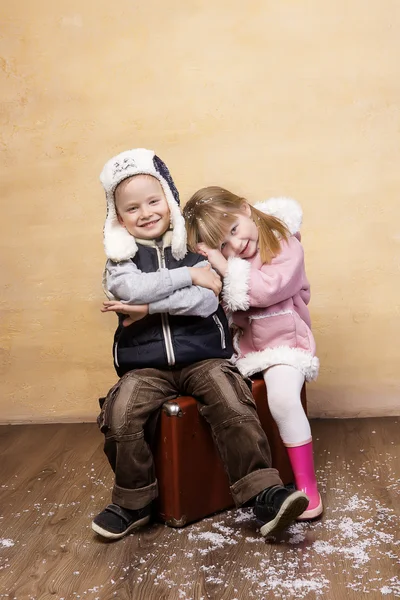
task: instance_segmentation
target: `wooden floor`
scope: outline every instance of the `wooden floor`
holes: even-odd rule
[[[266,543],[259,535],[248,511],[230,511],[177,531],[157,523],[116,543],[103,543],[90,529],[91,518],[109,501],[112,476],[102,452],[102,437],[94,424],[5,426],[0,428],[1,463],[0,468],[0,598],[12,600],[111,600],[194,599],[233,600],[281,598],[367,599],[400,597],[400,436],[399,419],[382,419],[314,421],[312,425],[315,441],[316,464],[326,509],[323,521],[312,524],[297,524],[275,541]]]

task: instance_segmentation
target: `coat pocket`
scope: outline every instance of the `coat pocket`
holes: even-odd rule
[[[312,334],[307,325],[295,311],[290,310],[274,313],[268,313],[257,315],[251,318],[251,327],[253,342],[256,352],[269,348],[284,346],[292,348],[299,348],[305,351],[314,353],[315,347]]]
[[[256,351],[261,351],[267,348],[282,346],[296,347],[297,343],[296,328],[296,323],[293,311],[284,311],[280,313],[267,313],[257,315],[251,318],[251,330],[254,347]]]

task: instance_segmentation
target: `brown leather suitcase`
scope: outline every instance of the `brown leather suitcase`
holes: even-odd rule
[[[161,412],[161,417],[158,421],[153,448],[156,469],[159,487],[158,516],[161,521],[173,527],[180,527],[220,511],[230,508],[234,505],[229,489],[228,479],[212,437],[210,427],[198,411],[196,401],[191,397],[179,397],[174,401],[165,403]],[[265,384],[263,379],[254,379],[253,384],[253,392],[260,420],[270,443],[272,458],[272,465],[279,470],[282,481],[286,484],[293,482],[293,475],[285,449],[279,435],[277,427],[271,416],[268,408]],[[302,403],[306,410],[306,392],[303,386],[302,395]]]

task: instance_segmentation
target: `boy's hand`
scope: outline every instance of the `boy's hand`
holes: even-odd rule
[[[149,314],[149,309],[148,305],[130,305],[123,303],[119,301],[105,301],[100,311],[104,313],[109,312],[115,312],[125,314],[129,316],[123,321],[123,326],[127,327],[135,322],[140,320]]]
[[[212,290],[217,297],[220,293],[222,288],[222,284],[220,278],[216,273],[211,270],[211,266],[209,265],[203,267],[193,267],[189,268],[192,280],[193,285],[203,287]]]
[[[221,250],[208,248],[204,243],[199,243],[197,246],[197,252],[202,255],[206,257],[214,269],[218,271],[223,278],[226,274],[228,265],[227,261],[220,251]]]

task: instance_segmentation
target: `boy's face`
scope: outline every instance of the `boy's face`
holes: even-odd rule
[[[170,223],[170,211],[163,191],[160,182],[154,177],[147,175],[138,175],[125,180],[118,185],[115,192],[115,202],[119,223],[125,227],[130,234],[136,238],[143,239],[154,239],[160,237],[169,229]]]

